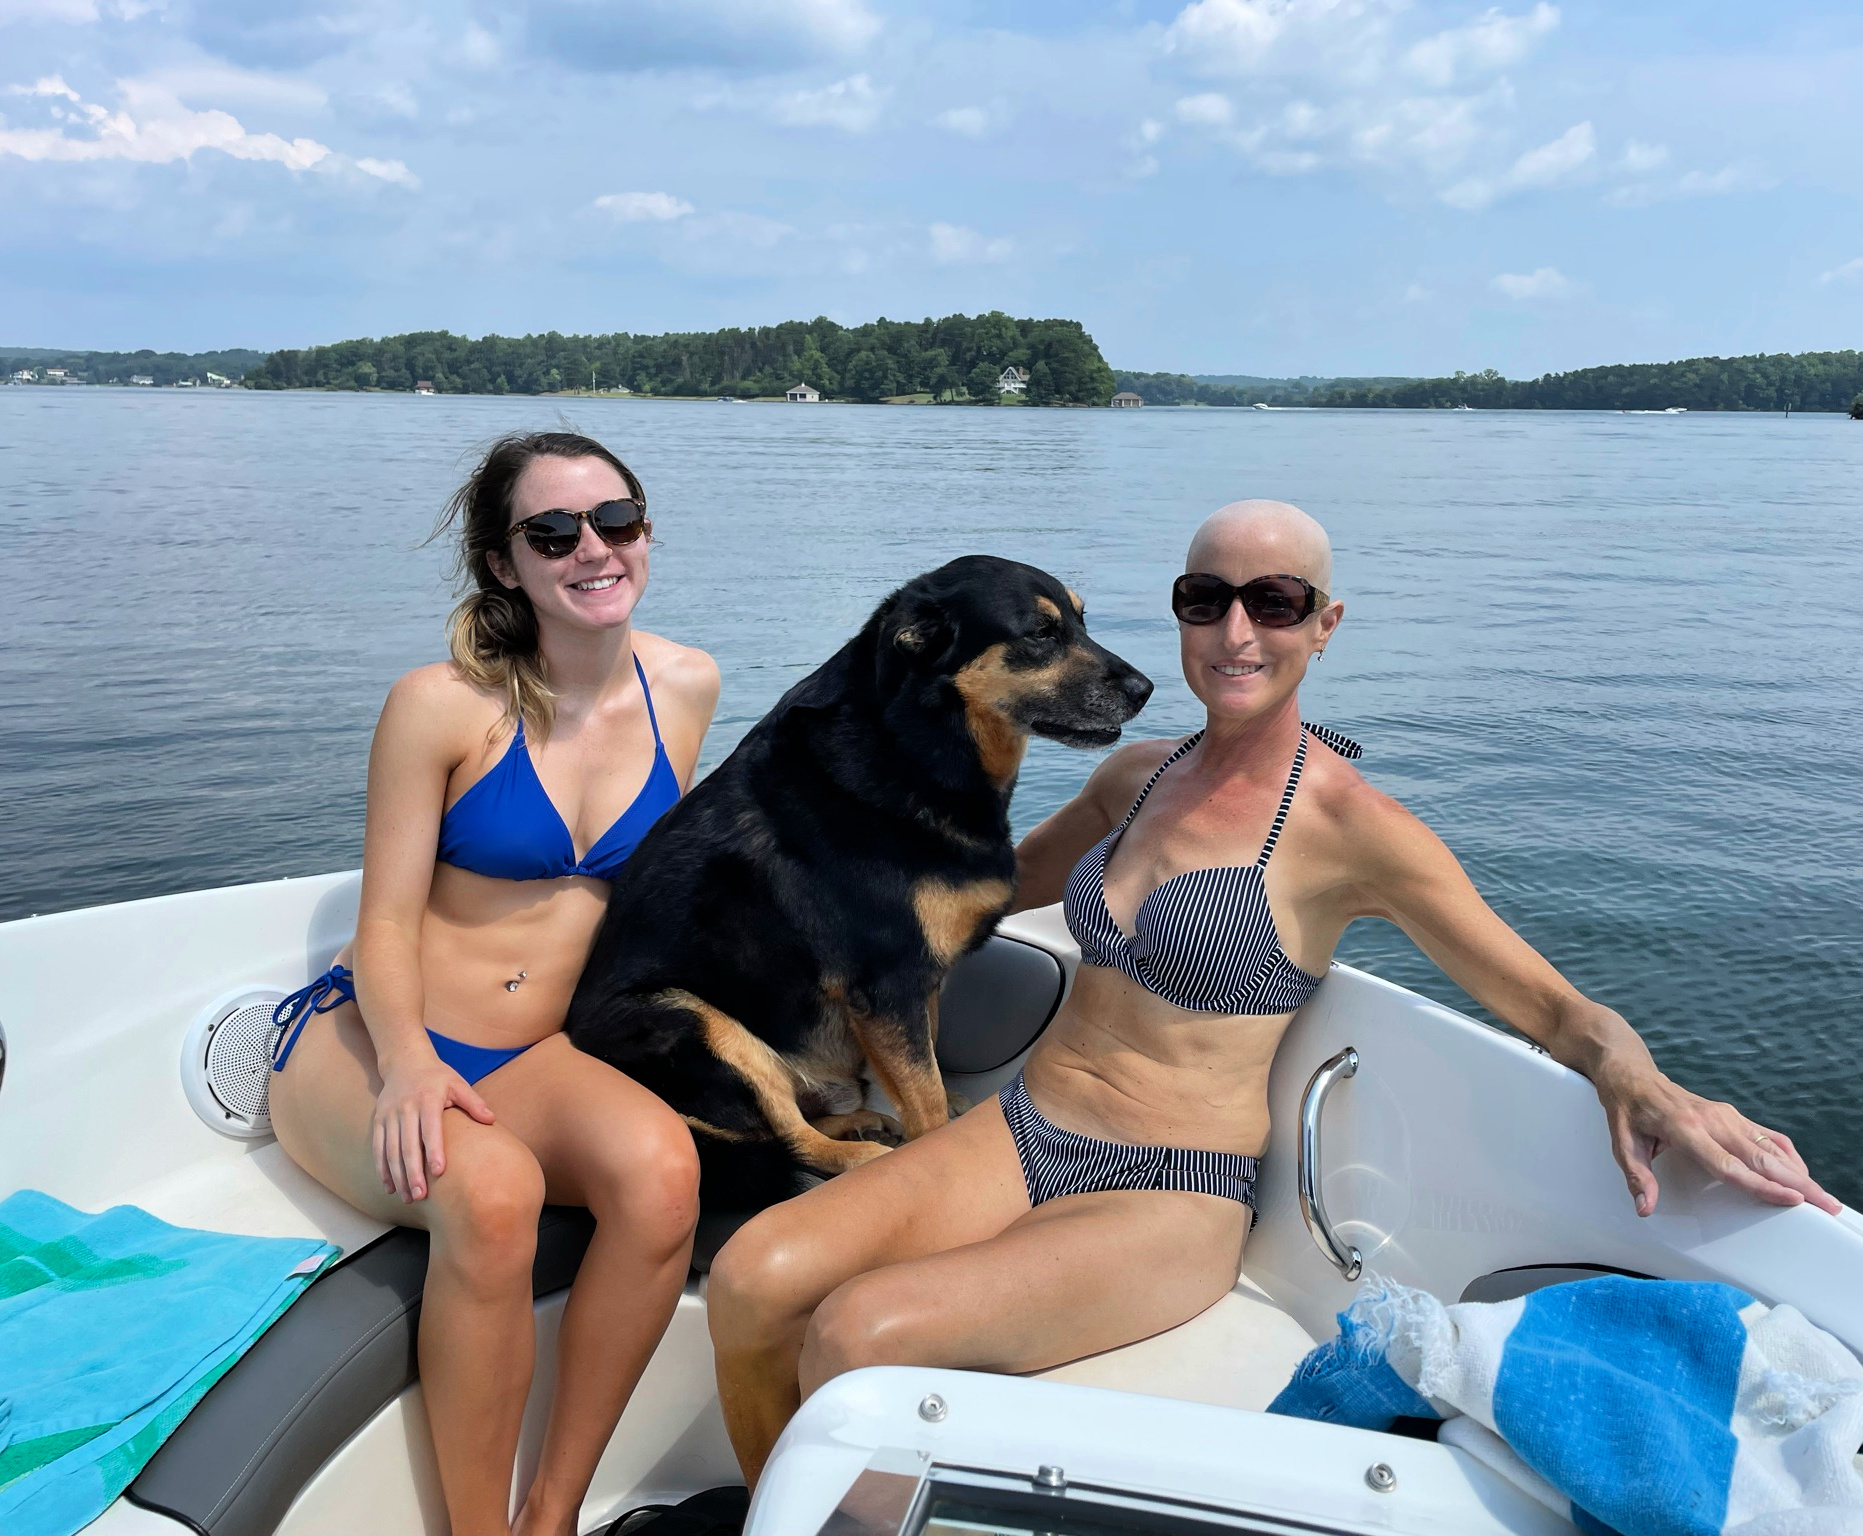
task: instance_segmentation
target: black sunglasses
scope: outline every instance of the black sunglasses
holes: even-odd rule
[[[579,543],[582,522],[586,521],[602,541],[611,548],[625,547],[651,531],[643,505],[637,500],[622,498],[607,501],[586,511],[548,510],[517,522],[507,530],[506,541],[521,533],[532,550],[545,559],[556,560],[568,557]]]
[[[1260,576],[1237,586],[1214,574],[1188,573],[1177,577],[1172,588],[1172,609],[1178,621],[1195,626],[1213,625],[1226,617],[1234,601],[1239,598],[1250,621],[1264,628],[1285,628],[1300,625],[1328,601],[1327,595],[1302,577],[1284,574]]]

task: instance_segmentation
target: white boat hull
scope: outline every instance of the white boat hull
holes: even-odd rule
[[[1295,1191],[1295,1138],[1301,1092],[1318,1064],[1350,1045],[1362,1064],[1326,1107],[1322,1194],[1342,1240],[1361,1250],[1366,1268],[1455,1301],[1478,1278],[1523,1266],[1597,1265],[1653,1276],[1723,1280],[1769,1302],[1785,1301],[1863,1354],[1863,1217],[1761,1207],[1666,1156],[1660,1212],[1641,1221],[1631,1209],[1590,1084],[1515,1039],[1359,971],[1338,965],[1290,1029],[1270,1076],[1273,1135],[1259,1187],[1260,1213],[1236,1293],[1180,1330],[1053,1371],[1047,1384],[970,1377],[948,1391],[980,1406],[950,1420],[953,1445],[976,1426],[1020,1457],[1092,1465],[1101,1479],[1247,1489],[1291,1510],[1352,1468],[1361,1482],[1339,1508],[1382,1510],[1386,1529],[1540,1532],[1569,1526],[1512,1506],[1494,1479],[1448,1447],[1369,1436],[1402,1447],[1415,1500],[1363,1495],[1361,1432],[1267,1418],[1258,1413],[1314,1339],[1326,1338],[1354,1290],[1308,1236]],[[200,1010],[235,987],[295,988],[323,970],[354,928],[358,877],[344,873],[144,901],[0,924],[0,1023],[7,1049],[0,1091],[0,1195],[30,1186],[87,1210],[132,1202],[173,1223],[258,1235],[320,1235],[354,1254],[387,1231],[309,1180],[272,1142],[217,1135],[191,1107],[180,1078],[181,1045]],[[583,1512],[586,1531],[624,1509],[736,1479],[715,1399],[701,1279],[695,1278],[601,1465]],[[276,1531],[291,1536],[365,1536],[446,1529],[417,1384],[374,1413],[300,1490]],[[758,1533],[804,1529],[770,1489],[815,1479],[793,1507],[832,1506],[902,1402],[916,1403],[938,1373],[861,1373],[820,1393],[791,1431],[800,1449],[760,1493]],[[538,1303],[539,1369],[525,1420],[513,1497],[535,1467],[562,1293]],[[1055,953],[1070,975],[1078,957],[1054,908],[1006,919],[1002,932]],[[94,1528],[108,1536],[174,1536],[178,1523],[120,1500]],[[951,1084],[976,1099],[1014,1074],[1015,1061]]]

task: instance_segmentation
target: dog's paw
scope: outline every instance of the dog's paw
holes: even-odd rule
[[[817,1130],[833,1139],[844,1141],[864,1141],[890,1147],[902,1145],[905,1140],[903,1129],[895,1119],[875,1111],[862,1109],[844,1114],[819,1117],[811,1122]]]
[[[947,1091],[946,1096],[948,1114],[951,1119],[956,1119],[973,1107],[972,1101],[965,1095],[952,1091]]]

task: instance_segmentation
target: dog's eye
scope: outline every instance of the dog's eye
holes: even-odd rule
[[[1062,633],[1062,626],[1059,619],[1045,614],[1038,622],[1033,634],[1035,638],[1046,640],[1060,639]]]

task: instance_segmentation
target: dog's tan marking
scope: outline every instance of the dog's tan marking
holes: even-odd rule
[[[1066,593],[1076,613],[1077,617],[1084,618],[1084,602],[1078,593],[1071,588],[1065,588]]]
[[[941,966],[948,967],[969,948],[983,925],[992,921],[1006,909],[1014,894],[1010,882],[993,878],[956,887],[934,878],[921,881],[912,889],[913,908],[928,947]]]
[[[849,1022],[883,1091],[894,1105],[907,1138],[912,1140],[948,1122],[949,1108],[943,1083],[930,1048],[936,1037],[938,996],[934,990],[928,1001],[928,1025],[925,1054],[921,1059],[906,1048],[908,1033],[897,1021],[852,1013]]]
[[[673,988],[658,995],[655,1001],[687,1010],[698,1019],[706,1046],[745,1082],[775,1133],[806,1168],[830,1176],[884,1154],[889,1149],[876,1143],[839,1141],[823,1134],[805,1119],[796,1100],[794,1078],[780,1055],[736,1020],[687,991]]]
[[[838,1140],[873,1140],[889,1145],[898,1145],[905,1139],[903,1129],[896,1120],[876,1111],[863,1109],[847,1113],[818,1117],[811,1122],[822,1133]]]
[[[955,674],[952,681],[965,701],[966,723],[977,746],[984,771],[999,788],[1007,789],[1014,781],[1027,745],[1028,731],[1005,714],[1006,703],[1030,691],[1030,684],[1050,671],[1013,672],[1006,666],[1006,643],[991,646]]]
[[[695,1132],[717,1139],[732,1142],[746,1142],[755,1139],[750,1133],[739,1131],[730,1131],[712,1124],[692,1115],[683,1114],[679,1117]]]
[[[1059,620],[1062,616],[1059,606],[1046,596],[1038,594],[1035,599],[1036,607],[1044,613]]]

